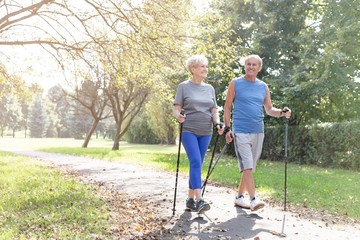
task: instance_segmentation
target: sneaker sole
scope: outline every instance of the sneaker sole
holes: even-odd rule
[[[253,208],[251,208],[251,211],[256,211],[265,207],[265,204],[259,204],[257,205]]]
[[[185,211],[192,212],[196,212],[196,209],[186,208],[185,207]]]
[[[250,209],[250,206],[243,206],[235,204],[234,205],[235,207],[239,207],[245,209]]]
[[[210,208],[210,205],[205,205],[203,208],[198,211],[199,214],[203,213],[209,210],[210,210],[211,206]]]

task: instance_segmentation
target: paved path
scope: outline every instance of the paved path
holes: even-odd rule
[[[178,180],[178,190],[175,216],[172,216],[173,198],[175,178],[175,174],[171,174],[138,166],[120,163],[115,163],[102,160],[48,153],[13,149],[12,152],[32,157],[44,162],[77,171],[88,182],[96,182],[123,191],[136,197],[145,197],[152,203],[159,204],[163,210],[161,214],[169,221],[166,227],[170,229],[174,236],[182,236],[173,239],[263,239],[320,240],[331,240],[360,239],[360,225],[355,223],[351,226],[328,224],[322,221],[301,219],[294,213],[286,212],[279,208],[269,206],[258,212],[253,212],[234,207],[233,203],[234,191],[231,189],[215,187],[207,184],[206,198],[211,204],[212,208],[201,218],[197,214],[184,211],[184,201],[186,197],[187,181],[186,176],[180,176]],[[283,232],[287,237],[280,236]]]

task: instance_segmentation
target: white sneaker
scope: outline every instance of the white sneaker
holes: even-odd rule
[[[235,199],[234,204],[237,206],[242,207],[240,208],[250,209],[250,204],[248,200],[247,199],[246,200],[244,196],[238,197],[240,196],[236,196]]]
[[[265,205],[265,203],[257,198],[256,198],[252,200],[251,199],[250,206],[251,211],[255,211],[260,209],[264,207]]]

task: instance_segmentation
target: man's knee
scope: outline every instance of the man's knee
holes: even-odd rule
[[[244,174],[242,175],[252,175],[253,170],[252,172],[253,169],[251,168],[246,168],[248,169],[244,169],[242,173]]]

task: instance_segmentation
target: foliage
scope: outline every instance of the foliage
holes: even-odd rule
[[[354,81],[357,74],[355,69],[346,67],[358,63],[359,55],[357,51],[350,52],[340,46],[353,40],[352,35],[359,30],[353,27],[353,33],[347,32],[347,37],[342,39],[336,36],[343,35],[344,29],[334,22],[340,19],[354,21],[353,14],[343,14],[343,12],[349,13],[354,10],[348,8],[347,1],[341,1],[341,5],[347,6],[340,11],[332,11],[333,8],[339,9],[339,4],[334,1],[325,1],[321,2],[315,1],[311,4],[301,1],[296,4],[292,1],[280,1],[275,5],[266,4],[265,11],[275,14],[273,29],[281,27],[278,38],[271,47],[266,48],[267,53],[275,48],[275,52],[270,52],[275,64],[270,66],[277,74],[269,74],[269,82],[272,82],[273,95],[276,103],[282,102],[292,106],[293,112],[292,124],[304,124],[318,122],[334,122],[354,119],[358,110],[359,92],[359,84]],[[285,24],[279,24],[278,21],[283,19]],[[328,21],[329,16],[333,21]],[[276,49],[277,45],[281,48]],[[345,59],[354,59],[349,61]]]
[[[3,133],[6,127],[10,128],[13,133],[13,137],[15,134],[15,132],[20,126],[22,118],[22,114],[21,109],[16,96],[6,94],[1,98],[0,99],[0,132],[3,137]]]
[[[323,167],[350,169],[358,171],[360,170],[360,153],[359,151],[360,147],[358,139],[360,138],[360,121],[355,122],[329,123],[328,124],[308,126],[293,126],[289,127],[288,144],[288,161],[302,164],[315,165]],[[266,128],[264,145],[264,149],[262,154],[262,158],[272,160],[282,160],[284,156],[284,127],[276,127]]]
[[[118,150],[120,140],[131,126],[133,119],[143,108],[148,100],[148,96],[158,82],[166,79],[159,77],[169,68],[177,65],[185,40],[183,36],[185,29],[183,22],[186,16],[187,1],[167,1],[165,0],[160,2],[156,1],[147,1],[139,2],[137,8],[130,4],[129,8],[133,11],[122,12],[126,17],[121,19],[113,25],[113,29],[117,34],[115,35],[109,34],[100,29],[103,34],[103,41],[97,42],[93,42],[92,56],[85,60],[91,74],[96,77],[92,81],[101,79],[102,83],[99,87],[109,101],[116,126],[113,149]],[[111,44],[104,44],[105,40]],[[116,12],[119,9],[112,9]]]
[[[224,1],[215,1],[208,13],[210,18],[203,17],[203,21],[198,36],[206,36],[211,32],[210,36],[203,43],[202,50],[206,49],[206,55],[222,57],[221,47],[211,48],[215,43],[224,36],[228,41],[225,50],[235,54],[226,57],[227,61],[218,63],[221,70],[234,69],[233,73],[229,72],[228,76],[224,75],[223,84],[227,85],[234,73],[241,74],[241,69],[238,60],[242,56],[252,53],[260,55],[263,59],[263,68],[258,77],[268,83],[271,91],[274,105],[280,107],[288,104],[293,111],[293,117],[290,124],[295,125],[319,122],[334,122],[355,119],[359,114],[359,72],[357,67],[359,63],[359,28],[359,17],[357,13],[358,7],[353,6],[353,1],[303,1],[299,0],[293,1],[286,0],[276,1],[241,1],[228,0]],[[216,71],[209,73],[209,79],[218,75]],[[217,19],[219,24],[214,24],[211,19]],[[270,123],[274,122],[267,117],[265,121]],[[220,89],[219,94],[224,93]]]
[[[87,147],[90,140],[97,127],[99,122],[104,119],[111,117],[111,109],[108,105],[109,100],[106,95],[102,90],[103,84],[103,79],[97,74],[93,82],[90,80],[91,76],[85,76],[85,79],[81,83],[81,85],[76,87],[74,94],[69,92],[63,93],[69,98],[71,98],[72,107],[77,111],[82,112],[83,115],[88,117],[87,121],[89,122],[91,117],[92,121],[92,125],[87,130],[84,142],[82,147]]]
[[[360,170],[360,160],[359,156],[360,152],[360,145],[359,141],[360,133],[360,122],[346,122],[342,123],[336,123],[332,124],[323,126],[315,126],[310,129],[310,133],[314,143],[315,143],[312,150],[313,155],[313,159],[316,164],[320,166],[330,166],[340,168],[351,169],[356,170]]]
[[[69,1],[44,1],[3,3],[0,7],[4,14],[0,21],[1,46],[39,44],[56,58],[63,69],[73,74],[66,79],[72,93],[81,88],[84,81],[91,81],[97,88],[97,93],[102,96],[107,90],[107,96],[112,99],[112,110],[117,122],[113,148],[117,149],[118,142],[125,134],[135,116],[145,105],[150,117],[149,124],[163,142],[173,142],[176,137],[176,124],[172,121],[171,104],[176,84],[184,79],[186,74],[183,64],[186,56],[196,53],[204,54],[210,59],[208,82],[214,86],[220,110],[223,105],[227,87],[231,79],[242,74],[241,57],[250,53],[259,54],[265,63],[259,77],[269,84],[274,105],[278,107],[288,105],[294,113],[290,125],[304,126],[324,122],[338,122],[357,119],[360,113],[359,48],[359,7],[351,0],[294,1],[286,0],[273,1],[263,0],[213,0],[204,12],[199,15],[189,12],[191,5],[189,1],[173,1],[169,0],[132,2],[128,1],[99,0],[73,2]],[[27,87],[19,77],[9,74],[4,66],[0,64],[0,97],[5,94],[16,95],[18,103],[23,105],[23,118],[20,123],[25,130],[29,121],[26,113],[33,94],[39,94],[38,86]],[[59,136],[70,136],[70,111],[64,102],[55,108],[60,122],[53,125]],[[265,117],[266,125],[270,127],[278,125],[276,119]],[[167,114],[154,114],[159,105]],[[2,121],[2,130],[9,127]],[[309,152],[307,146],[301,152]]]
[[[30,87],[34,91],[29,91],[29,88],[22,79],[15,75],[9,73],[7,69],[6,70],[6,66],[1,63],[0,64],[0,98],[4,96],[6,93],[9,97],[9,95],[13,95],[17,97],[19,101],[24,100],[29,100],[33,94],[39,93],[39,89],[35,89],[37,88],[34,85]]]
[[[178,125],[174,118],[172,114],[174,96],[174,92],[177,83],[185,78],[183,74],[175,74],[168,76],[164,76],[164,78],[167,77],[168,79],[159,82],[153,86],[153,90],[151,94],[148,102],[145,107],[148,118],[147,120],[150,127],[154,133],[160,140],[162,144],[175,144],[178,134],[177,127]],[[161,112],[168,113],[166,114],[158,114]],[[165,81],[168,83],[165,85]],[[145,119],[142,120],[145,121]]]
[[[132,120],[145,104],[151,87],[166,68],[177,66],[183,51],[186,39],[186,27],[185,22],[190,1],[171,1],[167,0],[155,1],[115,1],[111,0],[101,1],[94,0],[77,2],[52,0],[28,3],[19,3],[9,4],[5,3],[1,6],[7,14],[2,18],[1,31],[2,41],[0,45],[19,45],[38,44],[55,57],[62,69],[66,68],[66,73],[93,73],[100,69],[97,73],[93,83],[99,80],[105,80],[98,90],[111,100],[111,105],[117,128],[114,139],[114,149],[118,149],[119,141],[131,124]],[[18,29],[22,29],[21,33],[25,34],[26,38],[16,39],[17,34],[12,34],[13,38],[7,38],[12,32],[16,33]],[[73,80],[77,78],[72,76],[67,79],[69,86],[74,86],[74,90],[80,86]],[[90,139],[92,131],[89,129],[86,141]],[[94,119],[94,130],[99,119]]]
[[[56,85],[48,90],[47,96],[50,102],[51,102],[56,105],[55,106],[53,110],[59,120],[57,125],[56,128],[57,133],[57,137],[62,138],[70,137],[72,136],[70,131],[71,127],[70,115],[71,111],[71,105],[65,95],[63,91],[63,89],[60,85]]]
[[[126,141],[130,143],[151,144],[156,144],[160,143],[160,140],[156,135],[151,129],[148,123],[149,117],[143,112],[142,112],[133,120],[132,127],[126,132],[125,139]]]
[[[4,132],[7,128],[12,131],[14,136],[16,130],[18,130],[23,127],[27,128],[26,127],[27,117],[28,113],[26,107],[31,104],[32,99],[35,94],[39,93],[40,89],[35,85],[27,86],[23,80],[17,76],[9,73],[3,64],[0,64],[0,129],[0,133],[3,137]]]
[[[56,105],[50,101],[49,100],[48,98],[43,99],[45,100],[46,114],[48,117],[49,124],[48,124],[46,132],[45,137],[58,137],[58,132],[57,132],[59,124],[59,120],[58,115],[54,112]]]
[[[191,30],[194,37],[192,40],[192,53],[203,54],[209,59],[209,73],[207,80],[215,89],[217,96],[218,105],[223,106],[225,101],[226,91],[229,81],[238,74],[240,67],[239,63],[241,50],[242,39],[239,37],[231,26],[233,19],[229,18],[223,11],[215,9],[211,9],[193,20],[195,22]]]
[[[83,113],[87,110],[82,106],[81,105],[76,107],[71,107],[70,115],[70,119],[69,127],[70,125],[71,136],[75,138],[76,139],[84,139],[88,131],[92,124],[91,121],[91,118],[87,115]]]
[[[49,125],[49,117],[47,114],[46,109],[45,102],[42,97],[42,95],[38,95],[34,100],[32,105],[31,108],[28,125],[29,123],[30,137],[37,138],[41,138],[45,136]]]

